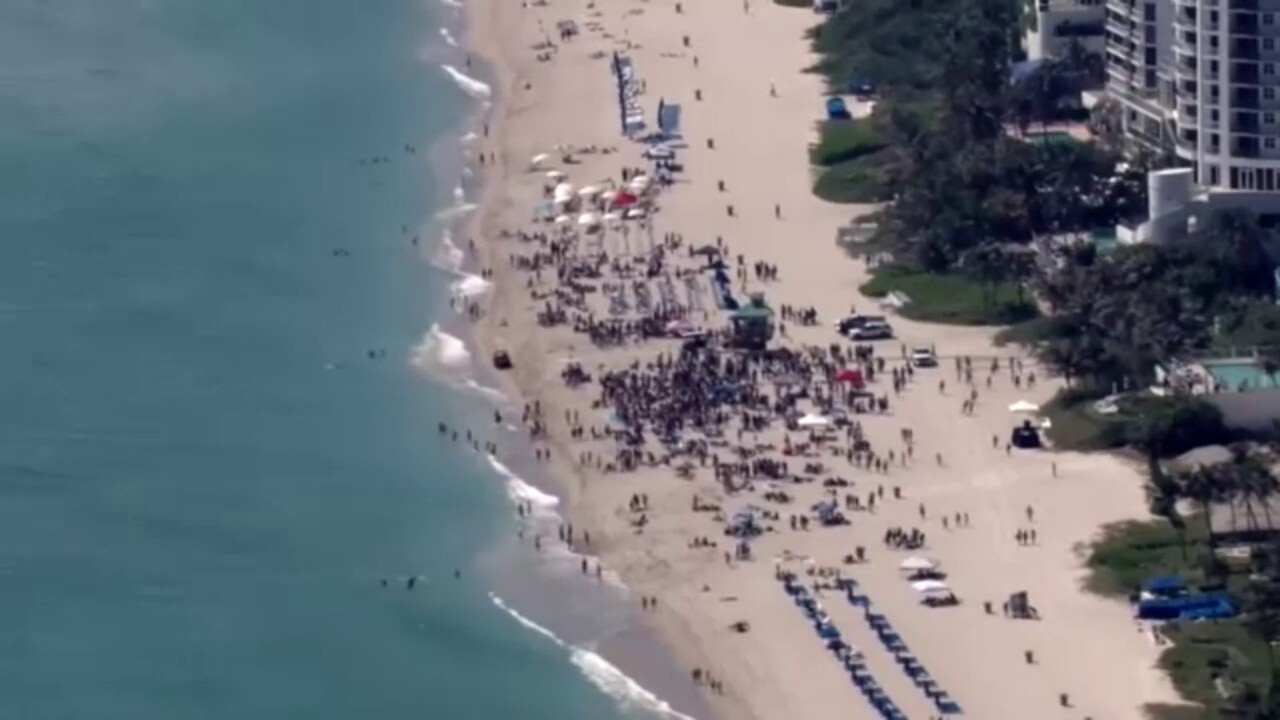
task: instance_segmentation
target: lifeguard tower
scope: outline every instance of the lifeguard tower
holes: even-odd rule
[[[774,312],[766,303],[763,293],[752,293],[747,303],[732,312],[730,316],[733,344],[737,347],[752,350],[764,350],[775,333]]]

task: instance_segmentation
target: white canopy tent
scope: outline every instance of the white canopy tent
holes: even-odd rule
[[[930,593],[951,592],[949,585],[943,581],[930,579],[917,581],[911,584],[913,589],[921,593]]]
[[[797,425],[801,427],[824,427],[831,424],[831,419],[817,414],[809,413],[797,420]]]

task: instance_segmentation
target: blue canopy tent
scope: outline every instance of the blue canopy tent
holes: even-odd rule
[[[1145,584],[1144,589],[1151,594],[1169,596],[1179,594],[1184,592],[1188,589],[1185,583],[1180,577],[1174,576],[1163,576],[1152,579]]]
[[[831,97],[826,100],[826,111],[828,120],[851,120],[852,118],[843,99],[839,97]]]

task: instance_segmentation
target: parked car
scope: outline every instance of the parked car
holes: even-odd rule
[[[861,327],[869,323],[874,323],[887,324],[885,316],[853,314],[842,319],[836,322],[836,328],[841,335],[848,335],[849,331],[855,328]]]
[[[932,349],[928,347],[916,347],[911,350],[910,360],[911,359],[912,366],[926,368],[936,367],[938,363],[937,357]]]
[[[870,322],[853,328],[846,333],[848,338],[852,340],[870,340],[889,339],[893,337],[893,330],[887,323],[881,322]]]

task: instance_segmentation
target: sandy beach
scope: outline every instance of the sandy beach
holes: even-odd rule
[[[1160,650],[1123,605],[1084,593],[1081,548],[1107,523],[1146,515],[1141,477],[1116,456],[1007,450],[1014,401],[1045,402],[1060,385],[1012,348],[993,347],[994,329],[925,325],[890,315],[897,338],[874,343],[883,367],[867,390],[887,401],[887,410],[850,415],[860,429],[840,429],[822,444],[775,418],[761,429],[744,429],[734,409],[703,456],[669,457],[652,432],[633,470],[618,468],[619,442],[606,434],[611,409],[600,405],[600,377],[680,353],[681,340],[657,338],[603,344],[574,329],[574,318],[611,318],[608,284],[648,283],[659,297],[668,279],[692,324],[720,331],[728,322],[689,247],[720,244],[739,299],[761,290],[771,306],[814,310],[818,322],[809,326],[786,319],[774,345],[787,348],[851,346],[831,325],[851,311],[883,313],[857,290],[868,268],[835,244],[836,229],[870,208],[825,203],[812,196],[807,151],[822,111],[822,78],[804,71],[814,60],[803,33],[820,19],[810,11],[763,3],[592,2],[573,0],[521,5],[470,0],[468,46],[491,63],[499,105],[471,151],[486,179],[469,263],[493,272],[493,291],[481,301],[477,362],[502,349],[514,360],[507,387],[541,411],[523,417],[538,446],[550,451],[548,470],[563,483],[579,543],[626,583],[652,625],[684,665],[709,672],[724,688],[704,690],[718,716],[739,719],[874,717],[874,711],[777,578],[785,570],[809,587],[849,578],[894,628],[942,690],[971,718],[1139,718],[1143,703],[1178,702],[1170,683],[1154,665]],[[626,52],[644,85],[640,101],[651,124],[659,99],[683,105],[683,139],[673,184],[653,190],[652,234],[632,219],[588,236],[577,228],[532,220],[555,169],[578,188],[620,182],[623,168],[652,169],[641,144],[621,135],[611,56]],[[843,591],[827,589],[816,597],[890,699],[911,719],[942,714],[896,662]],[[642,269],[665,244],[657,276],[597,277],[576,306],[557,278],[556,262],[601,251]],[[960,604],[924,607],[899,565],[910,556],[936,561]],[[723,521],[750,505],[777,513],[767,532],[750,541],[751,559],[734,559]],[[785,461],[798,482],[738,474],[736,486],[717,478],[717,464]],[[889,375],[906,371],[905,348],[934,347],[939,366],[913,369],[896,391]],[[1026,591],[1040,619],[1011,619],[1000,611],[1011,592]],[[823,500],[836,500],[849,523],[823,528],[810,508]],[[890,548],[885,533],[894,528],[924,533],[922,548]],[[536,315],[563,300],[567,322],[544,327]],[[570,387],[562,373],[573,362],[593,379]],[[566,227],[574,236],[563,253],[547,249]],[[777,267],[777,279],[758,280],[754,263]],[[572,20],[578,34],[562,39],[557,23]],[[786,504],[761,498],[769,490],[787,494]],[[849,452],[855,436],[875,454]],[[808,515],[808,529],[792,529],[791,518]],[[779,390],[763,377],[756,382],[772,397]],[[809,449],[783,456],[787,442]],[[639,319],[634,303],[618,317]],[[865,562],[845,562],[861,546]],[[682,440],[702,438],[686,426]],[[551,155],[534,170],[530,158]],[[1034,543],[1015,539],[1034,530]],[[715,547],[690,546],[706,537]]]

